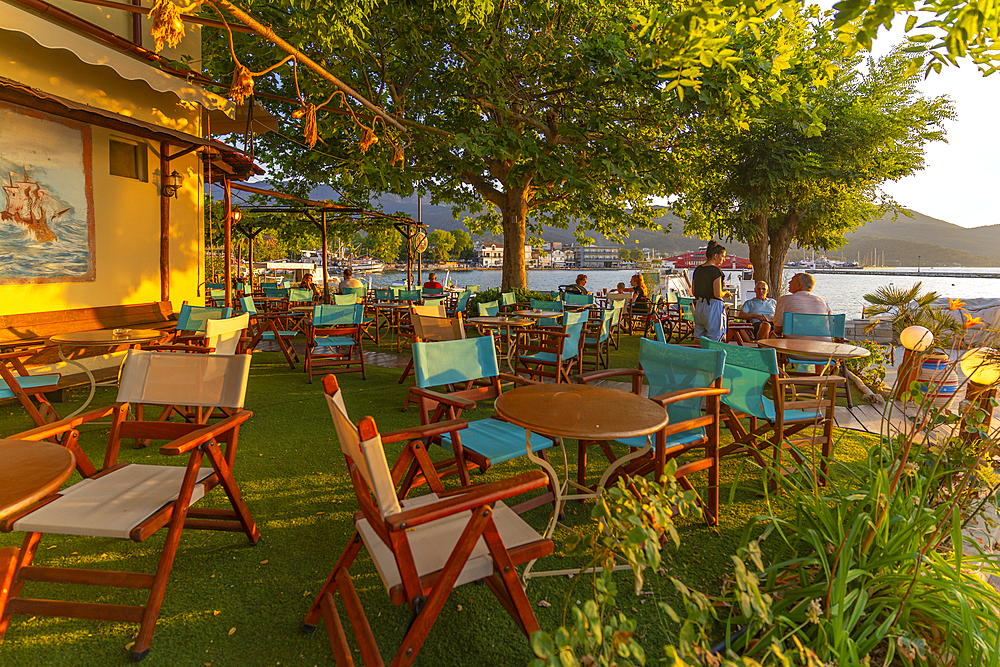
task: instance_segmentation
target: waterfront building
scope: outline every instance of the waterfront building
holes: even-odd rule
[[[484,268],[501,268],[503,264],[504,250],[504,244],[502,243],[475,241],[473,249],[476,255],[476,260],[478,265]],[[530,266],[533,251],[530,245],[525,245],[524,251],[524,255]]]
[[[620,250],[619,246],[599,246],[595,244],[586,246],[576,245],[570,247],[575,251],[574,256],[575,266],[582,268],[621,268]]]

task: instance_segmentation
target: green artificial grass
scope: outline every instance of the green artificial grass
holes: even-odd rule
[[[246,404],[255,416],[241,428],[235,475],[263,538],[253,547],[241,533],[184,531],[146,665],[194,665],[219,666],[332,664],[333,656],[323,624],[312,635],[301,632],[300,623],[353,532],[352,516],[358,507],[318,380],[310,386],[301,370],[291,371],[279,353],[254,354]],[[741,458],[723,460],[720,523],[708,528],[700,518],[679,518],[681,549],[666,548],[665,570],[695,588],[715,595],[732,568],[731,560],[748,520],[767,511],[757,469]],[[473,584],[454,590],[418,658],[419,665],[526,665],[532,657],[528,642],[485,586]],[[114,665],[129,662],[127,648],[138,625],[55,618],[15,616],[0,649],[0,665]],[[121,540],[50,535],[44,536],[34,564],[154,572],[166,530],[140,544]],[[419,423],[417,410],[399,411],[410,383],[398,384],[400,370],[368,366],[368,380],[355,373],[339,376],[347,407],[354,421],[371,414],[383,433]],[[617,573],[619,609],[639,621],[639,639],[652,657],[679,629],[656,606],[660,598],[682,608],[667,577],[647,575],[644,594],[634,595],[630,572]],[[390,662],[410,619],[409,609],[392,606],[364,549],[350,570],[385,660]],[[569,578],[532,579],[526,590],[542,628],[551,631],[562,623],[565,600],[572,606],[593,596],[588,576],[571,592]],[[95,587],[69,587],[28,582],[25,595],[130,604],[145,600],[141,592]],[[837,460],[848,464],[865,457],[866,436],[838,429]],[[0,434],[7,437],[33,426],[19,404],[0,405]],[[107,426],[85,426],[80,441],[92,461],[102,460]],[[475,484],[504,478],[532,468],[523,458],[472,476]],[[186,457],[165,460],[154,448],[135,450],[125,442],[121,461],[185,464]],[[634,367],[638,346],[637,337],[622,337],[622,350],[612,350],[612,367]],[[570,502],[565,523],[593,530],[589,504]],[[572,560],[554,556],[538,561],[535,570],[574,567]],[[544,530],[550,505],[524,515],[540,531]],[[78,390],[56,410],[65,415],[81,403],[87,392]],[[228,507],[220,487],[198,504],[207,507]],[[114,389],[99,389],[93,406],[112,404]],[[23,534],[0,534],[0,546],[19,545]],[[598,450],[593,450],[591,470],[596,478],[603,468]],[[386,453],[391,465],[402,445],[388,445]],[[470,418],[491,414],[492,406],[482,405]],[[570,460],[575,461],[575,443],[567,443]]]

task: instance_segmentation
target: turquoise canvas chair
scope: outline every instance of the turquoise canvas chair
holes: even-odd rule
[[[480,285],[467,285],[463,288],[471,294],[478,294],[480,290]]]
[[[414,303],[418,304],[422,302],[422,294],[420,289],[416,289],[414,290],[400,290],[397,296],[397,300],[403,302],[414,304]]]
[[[672,342],[680,342],[693,335],[694,331],[693,306],[694,298],[681,296],[674,292],[667,292],[665,309],[663,318],[667,324],[666,332]]]
[[[341,295],[356,295],[358,303],[363,303],[365,300],[367,292],[367,286],[362,286],[358,287],[345,287],[341,289]]]
[[[618,460],[608,443],[599,443],[611,464],[618,468],[611,474],[602,476],[606,487],[614,484],[617,478],[654,473],[654,480],[662,480],[667,460],[684,457],[673,474],[683,488],[697,493],[687,477],[701,471],[707,471],[707,488],[698,496],[705,519],[711,526],[718,522],[719,494],[719,431],[720,399],[729,392],[723,385],[724,370],[727,366],[727,353],[722,350],[705,350],[662,343],[643,338],[639,342],[639,369],[613,369],[583,374],[575,379],[581,382],[589,383],[616,377],[631,377],[633,393],[642,394],[643,380],[647,381],[649,398],[662,405],[669,415],[668,425],[652,436],[652,443],[645,436],[620,440],[620,444],[640,450]],[[587,448],[592,442],[580,441],[578,453],[578,484],[586,487]],[[700,452],[692,459],[691,452]],[[650,444],[649,451],[642,452]]]
[[[360,372],[366,380],[365,364],[362,343],[364,311],[364,304],[354,305],[318,305],[314,308],[306,354],[305,369],[311,384],[314,373]]]
[[[447,313],[451,316],[456,316],[460,314],[465,314],[467,310],[467,306],[469,299],[472,295],[471,292],[463,291],[458,298],[454,310]]]
[[[412,391],[419,405],[422,425],[461,418],[463,411],[475,409],[479,400],[493,402],[502,392],[501,381],[519,384],[530,384],[526,379],[500,373],[493,336],[489,335],[462,340],[414,343],[413,348],[416,381]],[[483,472],[493,465],[526,455],[526,429],[494,417],[469,421],[466,429],[441,436],[440,444],[452,451],[453,458],[440,466],[442,475],[458,474],[463,485],[469,485],[468,468],[478,466]],[[535,437],[531,440],[533,453],[552,446],[551,439]],[[446,393],[432,388],[457,385],[466,388]]]
[[[609,368],[609,360],[612,322],[614,315],[614,309],[603,309],[598,311],[598,319],[592,319],[588,321],[582,348],[583,359],[581,363],[586,364],[588,353],[594,353],[593,369]]]
[[[377,301],[382,302],[390,302],[395,300],[395,294],[393,290],[389,288],[375,288],[375,297]]]
[[[761,467],[780,471],[782,451],[790,448],[794,458],[801,464],[803,459],[792,446],[812,448],[816,444],[821,444],[820,475],[825,481],[832,450],[836,384],[844,379],[831,376],[781,377],[775,351],[769,348],[754,348],[712,341],[702,337],[699,341],[703,349],[726,351],[727,361],[722,385],[730,392],[723,399],[723,416],[735,442],[721,450],[721,455],[744,453],[751,455]],[[807,438],[797,436],[806,429],[820,432]],[[806,388],[801,399],[790,391],[794,388]],[[748,418],[749,428],[739,419]],[[769,388],[770,397],[764,392]]]
[[[276,314],[258,313],[252,297],[242,297],[239,301],[243,311],[250,315],[247,332],[246,352],[252,353],[260,343],[265,341],[277,343],[289,364],[294,370],[298,356],[292,344],[292,340],[300,332],[279,328],[286,317],[282,314]]]
[[[513,292],[501,292],[499,301],[501,310],[508,312],[516,308],[517,304],[516,294]]]
[[[783,315],[782,336],[795,337],[807,337],[841,342],[845,340],[846,314],[824,315],[793,313],[789,312]],[[837,360],[829,366],[823,363],[817,363],[816,358],[794,358],[785,356],[784,361],[794,366],[794,372],[809,374],[814,374],[819,370],[825,373],[832,368],[838,374],[846,378],[846,368],[844,360]],[[849,409],[853,407],[853,400],[849,387],[845,386],[845,392]]]
[[[288,298],[290,306],[302,306],[311,305],[316,301],[312,290],[295,288],[288,289]]]
[[[203,340],[206,328],[206,324],[209,319],[228,319],[232,313],[232,309],[225,307],[212,307],[194,306],[184,303],[181,307],[174,333],[173,341],[182,343],[194,340]]]
[[[667,343],[668,341],[667,335],[660,320],[656,320],[653,325],[655,336],[655,341],[663,343]]]
[[[421,287],[421,291],[424,298],[433,297],[442,297],[444,294],[444,288],[429,288]]]
[[[623,320],[623,316],[628,301],[624,299],[617,299],[612,301],[611,305],[613,313],[611,325],[611,333],[612,331],[611,344],[617,349],[619,349],[620,343],[620,338]]]
[[[47,423],[59,420],[59,416],[45,395],[46,392],[56,391],[61,377],[59,373],[31,375],[24,365],[22,360],[37,354],[42,350],[43,344],[34,345],[26,344],[11,344],[0,350],[0,390],[0,400],[17,399],[22,405],[36,426],[42,426]],[[38,402],[37,408],[31,398]]]
[[[358,294],[334,294],[332,296],[334,305],[356,305],[358,302]]]
[[[553,301],[533,299],[530,300],[531,309],[539,311],[564,312],[564,305],[562,301],[557,300]],[[536,327],[558,327],[562,326],[561,318],[545,318],[536,321]]]
[[[499,301],[492,301],[490,302],[481,302],[477,304],[478,308],[478,313],[480,317],[496,317],[499,313]]]
[[[576,294],[567,292],[563,296],[563,302],[567,305],[578,306],[594,305],[594,295]]]
[[[556,382],[570,382],[571,371],[581,372],[581,350],[583,342],[583,331],[589,316],[588,311],[564,313],[562,327],[537,327],[519,331],[515,364],[515,375],[525,374],[539,381],[543,378],[549,378]]]

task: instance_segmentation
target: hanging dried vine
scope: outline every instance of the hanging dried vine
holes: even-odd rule
[[[241,63],[235,52],[233,36],[227,20],[220,10],[213,3],[208,3],[219,16],[225,27],[228,37],[228,42],[231,56],[235,66],[232,81],[228,95],[230,99],[239,105],[252,95],[254,90],[254,77],[264,76],[290,61],[295,61],[295,57],[290,55],[273,65],[260,72],[254,72]],[[166,2],[170,0],[160,0]]]
[[[175,46],[185,37],[185,29],[181,18],[182,14],[190,8],[183,10],[170,0],[154,0],[153,4],[148,15],[152,20],[151,34],[154,40],[157,52],[163,49],[165,43],[171,47]]]

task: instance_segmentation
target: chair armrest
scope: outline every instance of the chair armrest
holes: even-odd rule
[[[161,447],[158,452],[164,455],[178,455],[186,453],[203,444],[233,429],[249,419],[253,413],[248,410],[242,410],[230,417],[215,424],[188,434]]]
[[[85,423],[108,416],[117,409],[116,404],[100,408],[67,418],[7,437],[10,439],[36,441],[40,441],[65,432]]]
[[[142,345],[140,349],[148,351],[182,351],[196,353],[209,353],[214,352],[215,348],[213,347],[196,346],[179,344],[165,344],[161,345],[155,344],[149,345]]]
[[[702,388],[696,388],[682,389],[652,397],[649,399],[665,407],[670,404],[678,402],[685,399],[726,395],[730,393],[728,389],[724,388],[704,387]]]
[[[15,350],[17,351],[0,352],[0,359],[5,359],[27,357],[32,356],[43,350],[45,346],[37,346],[31,349]]]
[[[414,427],[392,432],[385,434],[381,434],[381,440],[383,444],[388,444],[405,440],[413,440],[437,436],[446,433],[457,431],[468,427],[468,422],[463,419],[456,419],[420,426]]]
[[[637,376],[644,377],[644,372],[640,369],[631,369],[621,368],[619,369],[608,369],[600,371],[594,371],[573,376],[573,380],[582,384],[587,384],[592,381],[602,380],[614,377],[629,376]]]
[[[424,388],[414,387],[409,390],[415,394],[444,404],[463,409],[475,409],[476,405],[475,401],[462,397],[450,395]]]
[[[521,385],[531,385],[542,384],[542,382],[502,372],[497,375],[501,382],[512,382]]]
[[[387,527],[393,531],[404,530],[451,516],[546,486],[549,482],[547,474],[540,470],[525,472],[514,477],[487,484],[468,487],[467,493],[451,496],[428,505],[403,512],[386,518]]]

